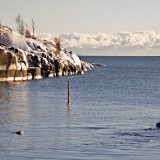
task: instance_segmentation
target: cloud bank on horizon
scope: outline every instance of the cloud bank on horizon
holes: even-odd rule
[[[42,33],[37,35],[38,38],[43,38],[52,39],[54,35],[55,36],[58,36],[63,39],[63,43],[65,44],[65,47],[69,47],[86,48],[99,48],[103,47],[120,48],[124,47],[137,48],[160,48],[160,34],[157,34],[153,31],[137,31],[136,33],[124,32],[118,32],[117,35],[119,36],[106,35],[108,34],[102,33],[92,35],[86,34],[76,33],[64,34],[60,34],[52,35],[48,33]]]
[[[63,34],[59,34],[53,35],[56,36],[60,36],[58,37],[62,38],[64,46],[67,48],[73,48],[86,49],[84,48],[91,49],[99,49],[103,48],[108,49],[130,49],[134,50],[139,49],[137,50],[144,49],[160,49],[160,34],[157,34],[153,31],[138,31],[134,33],[126,32],[119,32],[118,31],[117,36],[109,35],[102,33],[92,35],[86,34],[77,33]],[[51,39],[54,36],[49,33],[42,33],[36,36],[39,38],[44,38]]]

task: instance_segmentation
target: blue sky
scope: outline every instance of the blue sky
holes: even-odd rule
[[[110,35],[116,38],[122,38],[120,47],[116,52],[121,52],[131,50],[132,54],[136,49],[138,54],[143,52],[147,54],[153,54],[153,51],[156,55],[160,52],[159,48],[160,22],[160,0],[0,0],[1,9],[0,12],[0,20],[2,24],[8,26],[16,31],[15,17],[20,14],[24,21],[31,27],[31,19],[33,18],[35,22],[36,26],[36,33],[38,34],[43,33],[60,34],[69,34],[74,33],[83,34],[79,36],[81,40],[83,39],[85,34],[87,34],[88,40],[91,35],[91,38],[98,36],[103,33],[105,35],[103,39],[106,39],[106,36]],[[120,41],[111,37],[111,45],[107,45],[106,49],[105,49],[105,45],[102,45],[103,50],[106,50],[112,54],[112,50],[116,51],[115,50]],[[133,43],[137,32],[142,31],[139,37],[143,39],[138,46],[144,46],[137,48]],[[125,38],[125,44],[128,37],[132,40],[132,44],[122,45]],[[152,44],[147,42],[148,40],[145,41],[145,45],[141,43],[146,38],[150,38],[151,36]],[[152,31],[150,36],[150,33],[144,36],[145,32],[143,31]],[[111,47],[115,41],[117,42],[116,47]],[[124,34],[120,34],[125,32],[132,34],[131,36]],[[95,48],[88,45],[84,48]],[[85,47],[83,45],[77,47],[81,49]],[[154,42],[157,42],[153,44],[153,38],[155,38]],[[72,47],[76,48],[76,44]],[[133,40],[132,35],[135,35]],[[72,38],[76,38],[73,35]],[[151,34],[154,32],[156,34]],[[136,45],[138,43],[136,40]],[[147,43],[149,45],[146,47]]]

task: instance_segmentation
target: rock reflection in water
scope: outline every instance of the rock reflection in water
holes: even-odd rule
[[[28,109],[27,107],[28,95],[27,91],[25,87],[26,87],[25,82],[24,83],[20,82],[3,82],[1,83],[0,84],[0,125],[10,124],[14,122],[15,123],[16,121],[19,122],[23,121],[29,117]],[[21,83],[21,85],[18,84]]]

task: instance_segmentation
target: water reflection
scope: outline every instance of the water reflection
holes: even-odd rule
[[[26,83],[28,82],[2,82],[4,83],[0,83],[0,125],[9,124],[19,121],[23,121],[29,117],[28,108],[27,109],[28,95],[28,91]]]
[[[66,120],[68,129],[70,127],[71,119],[70,115],[71,113],[70,114],[71,110],[70,107],[67,107],[67,122]]]
[[[0,85],[0,105],[3,105],[9,98],[7,94],[7,93],[3,90],[9,86],[9,83],[5,82],[1,82]]]

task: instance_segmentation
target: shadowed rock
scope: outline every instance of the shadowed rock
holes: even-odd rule
[[[159,121],[156,125],[157,128],[160,128],[160,123]]]
[[[21,135],[25,134],[24,133],[24,131],[17,131],[16,134]]]

